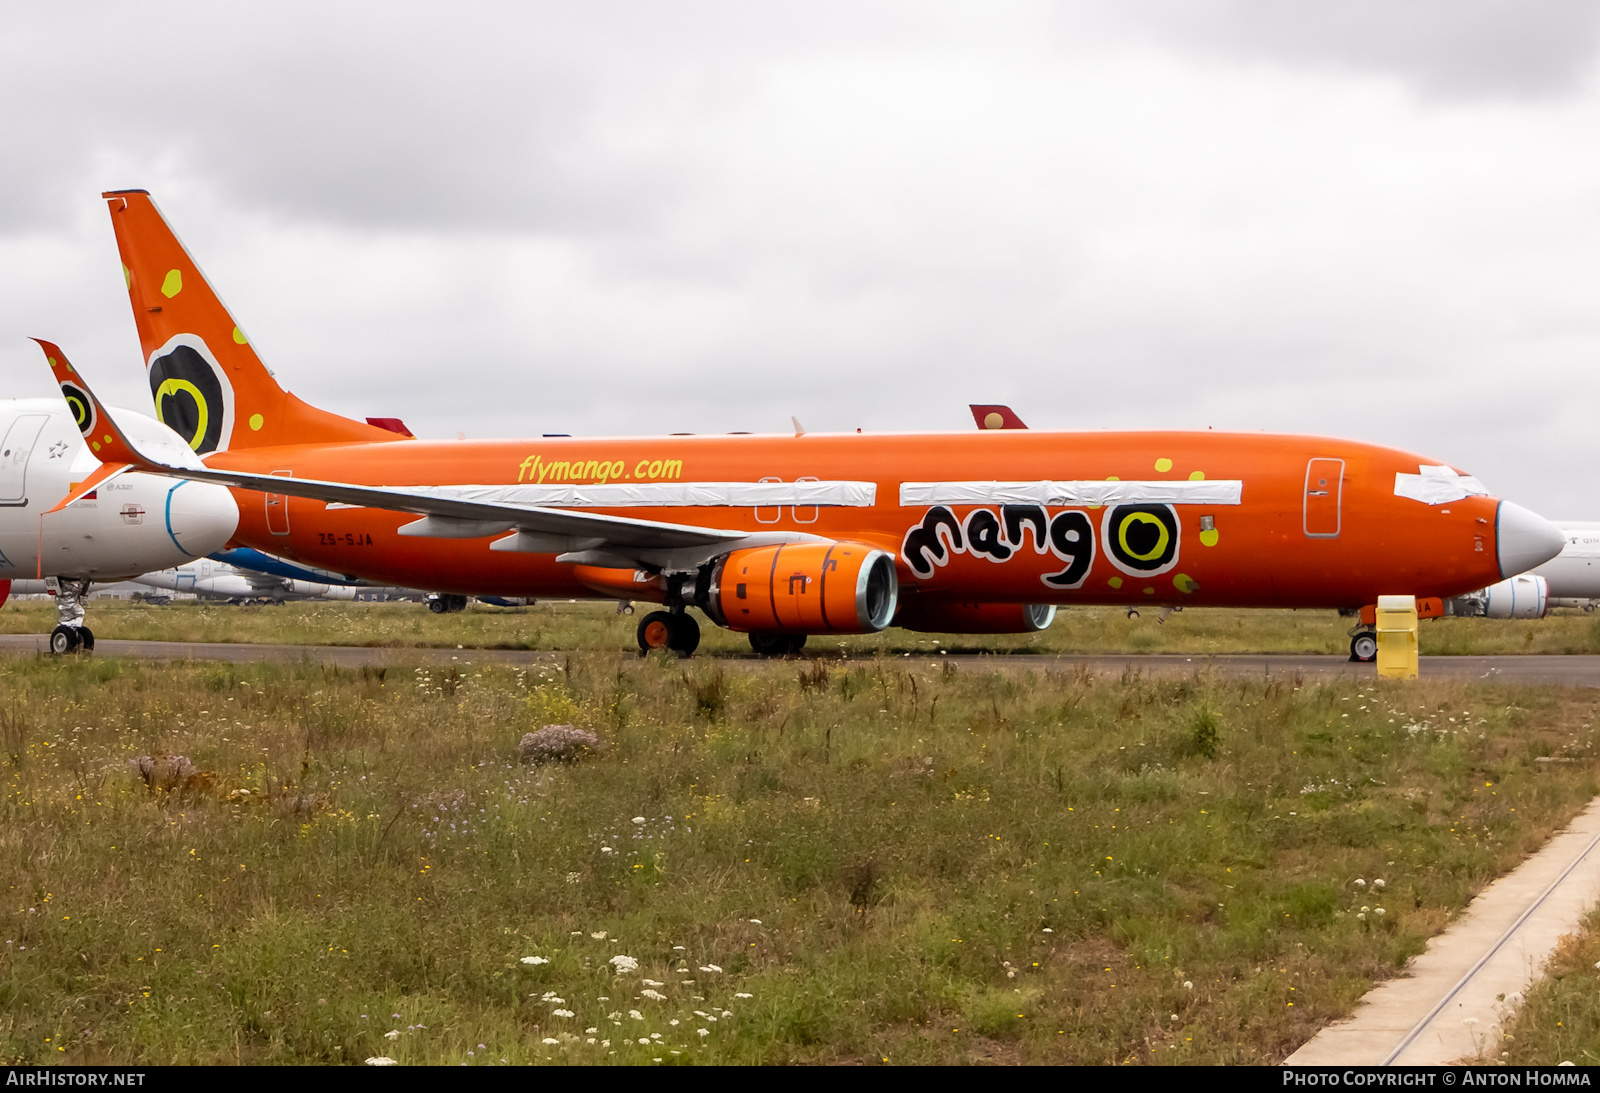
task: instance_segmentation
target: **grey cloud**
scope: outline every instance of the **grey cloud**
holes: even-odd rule
[[[1600,8],[1589,0],[1281,0],[1136,0],[1118,7],[1122,18],[1157,39],[1235,58],[1330,65],[1397,76],[1428,94],[1447,96],[1539,96],[1572,92],[1592,70],[1600,43]]]

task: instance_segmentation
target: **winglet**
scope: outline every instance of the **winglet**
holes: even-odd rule
[[[969,407],[980,430],[1011,429],[1027,429],[1026,425],[1010,407],[999,404],[970,404]]]
[[[125,470],[128,466],[154,466],[157,462],[147,458],[134,447],[57,345],[35,338],[42,349],[77,425],[94,455],[104,464],[122,464]]]

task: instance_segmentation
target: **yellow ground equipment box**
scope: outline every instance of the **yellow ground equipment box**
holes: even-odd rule
[[[1410,679],[1417,678],[1419,665],[1418,633],[1418,613],[1416,599],[1411,596],[1379,596],[1376,607],[1377,673],[1381,678]]]

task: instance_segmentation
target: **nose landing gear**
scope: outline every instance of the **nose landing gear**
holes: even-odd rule
[[[58,578],[56,582],[56,604],[58,616],[58,625],[52,632],[49,639],[49,647],[52,654],[61,655],[78,652],[93,652],[95,641],[92,631],[84,625],[86,610],[84,605],[90,582],[84,579]]]

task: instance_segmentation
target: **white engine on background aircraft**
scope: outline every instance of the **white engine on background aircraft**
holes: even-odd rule
[[[93,648],[93,633],[84,626],[83,598],[91,582],[116,581],[175,566],[221,549],[235,532],[239,511],[226,487],[135,473],[117,475],[64,511],[49,512],[76,484],[86,481],[101,465],[89,450],[69,409],[60,399],[0,400],[0,586],[0,603],[11,579],[57,578],[58,625],[51,635],[51,651],[60,653]],[[119,410],[118,421],[136,421],[140,433],[163,439],[163,448],[189,450],[173,431],[150,417]]]

